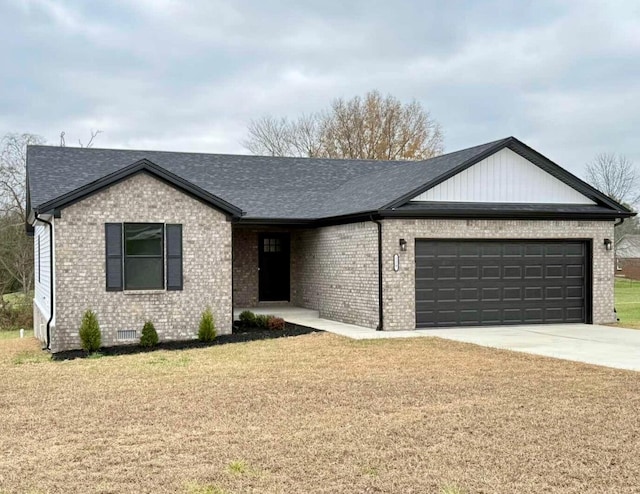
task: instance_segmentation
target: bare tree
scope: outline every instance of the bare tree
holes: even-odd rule
[[[79,147],[82,148],[90,148],[93,146],[94,140],[98,135],[102,133],[101,129],[95,131],[91,129],[90,132],[90,139],[85,146],[80,139],[78,139]],[[66,143],[65,136],[66,135],[65,131],[61,131],[60,136],[60,147],[66,147]]]
[[[632,206],[637,206],[640,201],[640,174],[631,161],[623,155],[618,155],[610,153],[601,153],[595,156],[593,161],[587,164],[587,180],[592,185],[606,194],[617,202],[630,204]]]
[[[384,97],[377,91],[371,91],[362,98],[357,96],[349,100],[339,99],[334,100],[329,110],[309,115],[303,115],[295,121],[290,121],[285,118],[264,117],[250,122],[245,147],[255,154],[266,154],[274,156],[300,156],[359,159],[412,160],[427,159],[443,152],[443,134],[440,126],[416,100],[405,105],[391,95]]]
[[[255,154],[273,156],[290,156],[294,154],[294,149],[291,143],[292,135],[292,124],[285,118],[277,118],[270,116],[264,116],[258,119],[250,121],[248,128],[248,135],[243,144],[250,151]]]
[[[0,141],[0,292],[21,287],[24,292],[28,292],[33,287],[33,239],[25,234],[26,212],[26,168],[27,146],[46,142],[42,137],[28,133],[21,134],[11,133],[5,135]],[[90,138],[86,145],[79,141],[80,147],[91,147],[101,131],[91,131]],[[64,146],[64,131],[60,136],[60,145]]]
[[[25,294],[32,289],[33,283],[33,271],[34,267],[33,250],[33,238],[26,236],[23,219],[18,213],[14,212],[0,218],[0,269],[9,275],[11,280],[14,280],[15,285],[20,287]]]
[[[26,221],[26,211],[25,207],[26,197],[26,153],[28,145],[44,143],[44,139],[37,135],[27,133],[21,134],[10,133],[5,135],[0,142],[0,214],[4,215],[15,212],[20,215],[23,221]]]

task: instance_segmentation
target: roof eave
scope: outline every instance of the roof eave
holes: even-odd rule
[[[553,219],[560,220],[588,220],[609,221],[634,216],[636,213],[632,213],[617,211],[605,212],[591,212],[587,211],[581,212],[535,211],[509,210],[510,209],[495,210],[453,209],[442,208],[437,210],[425,210],[413,209],[409,210],[395,209],[379,210],[380,217],[393,218],[419,219],[423,218],[436,219],[458,218],[463,219],[473,219],[477,218],[486,219],[526,219],[541,220],[545,219],[549,220]]]

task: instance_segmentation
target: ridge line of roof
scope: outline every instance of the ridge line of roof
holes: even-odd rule
[[[155,150],[151,149],[115,148],[110,148],[62,146],[43,144],[30,144],[26,148],[38,148],[57,149],[65,151],[79,151],[83,152],[102,151],[125,153],[153,153],[208,156],[235,157],[260,158],[294,160],[322,160],[339,162],[344,161],[379,162],[398,163],[421,163],[478,147],[490,145],[513,138],[511,136],[493,141],[447,152],[439,155],[424,159],[402,160],[403,159],[388,160],[364,158],[341,158],[294,156],[277,156],[246,154],[198,152],[188,151]]]

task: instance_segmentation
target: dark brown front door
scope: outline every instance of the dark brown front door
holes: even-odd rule
[[[259,239],[259,301],[288,301],[290,297],[290,263],[289,234],[285,233],[260,234]]]

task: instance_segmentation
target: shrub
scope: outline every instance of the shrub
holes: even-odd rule
[[[247,327],[252,327],[256,325],[256,315],[252,312],[248,310],[245,310],[240,314],[239,319],[242,326]]]
[[[212,341],[216,338],[217,333],[215,327],[214,318],[211,309],[208,307],[202,314],[200,323],[199,327],[198,336],[199,340],[207,342]]]
[[[284,330],[285,326],[285,320],[282,318],[274,316],[269,316],[268,319],[268,329],[273,331]]]
[[[267,315],[256,315],[255,318],[255,326],[261,329],[268,329],[268,324],[269,316]]]
[[[84,313],[79,333],[82,348],[88,352],[95,352],[101,347],[101,335],[98,320],[95,312],[88,310]]]
[[[156,329],[151,321],[147,321],[144,325],[141,334],[140,345],[144,347],[151,347],[156,346],[159,342],[159,338]]]

